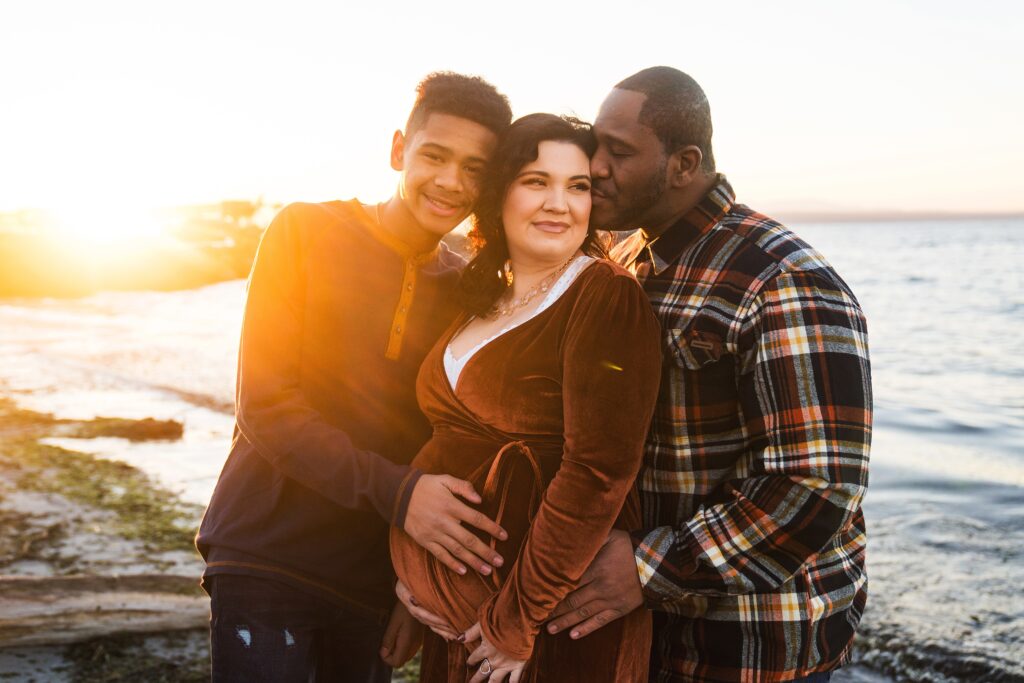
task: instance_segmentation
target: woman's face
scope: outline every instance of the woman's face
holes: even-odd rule
[[[587,234],[591,208],[589,160],[586,154],[574,144],[558,141],[544,141],[539,144],[537,160],[523,167],[511,183],[505,197],[502,216],[510,256],[514,262],[541,266],[560,264],[570,258],[582,244]]]

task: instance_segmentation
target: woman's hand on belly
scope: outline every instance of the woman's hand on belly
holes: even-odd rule
[[[441,617],[423,608],[404,584],[398,580],[395,589],[396,595],[409,613],[418,621],[429,628],[436,634],[447,641],[456,640],[460,634],[457,630]]]

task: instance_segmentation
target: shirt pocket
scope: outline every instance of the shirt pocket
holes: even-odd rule
[[[697,323],[687,328],[668,328],[668,373],[663,382],[660,402],[663,431],[670,431],[661,438],[671,443],[685,442],[689,459],[686,468],[706,472],[724,472],[734,467],[738,453],[734,445],[742,438],[741,414],[736,362],[733,349],[715,332]]]
[[[725,346],[721,338],[715,333],[694,327],[684,329],[678,328],[670,328],[666,329],[667,341],[667,346],[675,363],[690,370],[696,371],[720,360],[725,352]]]

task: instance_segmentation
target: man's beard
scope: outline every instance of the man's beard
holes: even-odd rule
[[[667,164],[667,158],[656,173],[652,174],[647,184],[638,190],[635,198],[626,205],[613,204],[617,212],[600,228],[611,231],[622,231],[645,227],[640,224],[640,218],[646,213],[661,199],[667,188],[666,174]],[[616,196],[616,200],[623,197],[621,193]]]

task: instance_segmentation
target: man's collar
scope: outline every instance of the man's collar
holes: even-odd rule
[[[385,229],[378,221],[379,211],[371,215],[357,199],[355,203],[369,232],[376,240],[396,253],[404,259],[418,264],[426,262],[435,257],[439,250],[439,243],[430,249],[418,252],[398,237]]]
[[[689,210],[659,236],[647,241],[645,246],[649,248],[649,254],[652,264],[652,269],[655,274],[660,274],[679,257],[681,253],[702,235],[712,229],[731,209],[735,201],[735,193],[723,174],[718,174],[714,186]]]

